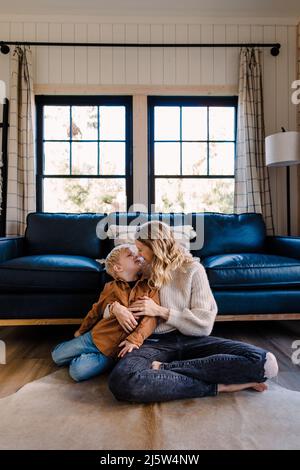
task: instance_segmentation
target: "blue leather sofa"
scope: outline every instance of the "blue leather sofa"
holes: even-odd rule
[[[113,239],[98,239],[96,231],[98,222],[110,220],[108,214],[88,214],[30,213],[27,219],[27,229],[24,237],[0,238],[0,325],[36,323],[78,323],[97,299],[105,282],[110,279],[96,259],[104,258],[113,246]],[[300,237],[266,237],[264,222],[261,215],[253,213],[242,214],[194,213],[190,215],[194,229],[199,222],[204,228],[204,245],[192,251],[194,255],[199,257],[207,272],[209,280],[217,302],[219,311],[217,319],[227,320],[236,319],[265,319],[300,318]],[[139,222],[154,219],[170,221],[171,225],[183,219],[183,214],[116,213],[118,224],[129,224],[139,215]]]

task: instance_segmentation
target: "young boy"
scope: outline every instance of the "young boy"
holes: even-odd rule
[[[142,317],[134,331],[128,335],[120,325],[115,317],[114,313],[128,307],[140,296],[147,295],[159,304],[159,294],[157,289],[152,289],[148,286],[147,277],[142,271],[142,264],[134,245],[124,244],[116,247],[110,252],[106,259],[105,264],[106,271],[113,277],[114,281],[106,283],[100,295],[98,302],[94,304],[82,322],[80,327],[75,333],[75,338],[57,345],[52,352],[52,358],[57,365],[69,365],[69,371],[72,378],[76,381],[85,380],[99,374],[112,367],[118,359],[134,349],[140,347],[145,339],[152,334],[157,325],[157,317]],[[109,305],[110,317],[105,319],[101,318],[107,305]]]

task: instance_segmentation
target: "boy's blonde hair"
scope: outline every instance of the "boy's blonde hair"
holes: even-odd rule
[[[107,256],[105,262],[105,269],[107,273],[115,279],[119,279],[118,278],[113,268],[115,265],[119,263],[120,255],[125,251],[128,249],[131,250],[136,249],[135,245],[127,243],[125,244],[121,244],[113,248],[109,254]]]

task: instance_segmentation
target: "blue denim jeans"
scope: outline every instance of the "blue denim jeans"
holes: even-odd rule
[[[88,332],[80,336],[65,342],[59,344],[53,349],[52,354],[53,361],[58,365],[69,365],[69,372],[71,377],[76,381],[80,381],[89,379],[94,376],[98,375],[113,367],[116,362],[113,358],[103,355],[93,342],[91,333]]]
[[[186,336],[176,330],[170,333],[162,334],[152,334],[139,349],[136,349],[121,359],[110,374],[109,383],[110,390],[118,400],[146,403],[217,395],[217,384],[235,384],[253,382],[263,382],[267,379],[264,375],[264,367],[267,351],[260,348],[243,342],[209,336],[200,337]],[[155,360],[163,363],[159,370],[151,369],[151,364]]]

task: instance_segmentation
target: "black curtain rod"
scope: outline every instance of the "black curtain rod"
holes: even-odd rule
[[[85,43],[77,42],[79,43],[65,42],[49,42],[5,41],[0,41],[0,49],[3,54],[8,54],[10,50],[9,45],[22,46],[43,46],[74,47],[113,47],[156,48],[191,48],[214,47],[212,48],[221,47],[219,48],[228,47],[259,47],[261,48],[266,47],[271,48],[270,52],[273,56],[277,56],[279,54],[281,45],[280,43],[231,43],[227,44],[223,43],[198,43],[184,44],[180,43],[176,44],[146,43]]]

